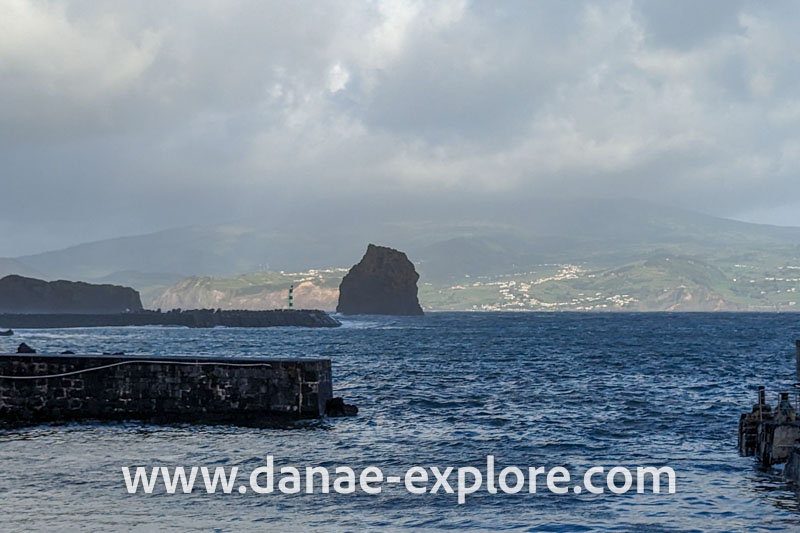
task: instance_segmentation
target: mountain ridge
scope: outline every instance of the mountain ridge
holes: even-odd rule
[[[432,206],[410,206],[402,219],[387,214],[382,222],[364,226],[355,212],[340,220],[321,220],[314,214],[223,226],[196,226],[168,229],[155,233],[111,239],[0,261],[4,264],[41,272],[41,277],[110,282],[133,286],[141,291],[144,302],[162,307],[187,301],[258,306],[254,296],[236,291],[261,290],[263,298],[280,303],[279,287],[265,278],[251,286],[244,273],[270,272],[280,276],[281,284],[292,280],[282,273],[346,267],[361,257],[364,244],[375,241],[406,252],[420,274],[420,301],[426,309],[504,308],[493,292],[477,287],[463,290],[486,296],[485,302],[476,297],[439,296],[439,291],[482,277],[500,280],[526,272],[539,272],[545,278],[559,268],[545,265],[571,265],[595,275],[628,265],[639,273],[628,281],[640,288],[647,304],[639,304],[644,309],[670,308],[667,295],[654,299],[656,289],[665,294],[692,294],[711,309],[784,309],[792,300],[783,297],[795,286],[783,286],[784,296],[766,297],[778,290],[768,278],[787,279],[781,269],[800,266],[800,228],[748,223],[637,201],[521,199],[503,209],[491,201],[473,202],[459,219],[449,218],[447,211],[437,215]],[[681,289],[678,273],[645,263],[660,254],[702,263],[722,273],[724,280],[699,277],[688,289]],[[328,306],[332,296],[328,278],[310,282],[318,292],[320,308]],[[736,265],[747,265],[755,278],[748,289],[738,283],[742,268]],[[553,296],[564,297],[566,280]],[[192,283],[176,286],[189,277],[199,277]],[[605,277],[609,287],[618,285],[612,277]],[[687,302],[676,296],[680,308],[687,308]]]
[[[792,246],[800,252],[800,228],[754,224],[640,202],[617,201],[565,201],[550,205],[545,202],[508,206],[503,216],[486,221],[484,215],[496,207],[490,204],[472,205],[478,216],[459,222],[409,217],[413,221],[404,223],[391,220],[365,227],[357,220],[319,224],[312,221],[284,220],[273,226],[191,226],[168,229],[153,233],[101,240],[12,259],[49,277],[97,279],[127,271],[149,274],[231,276],[254,271],[301,271],[309,268],[340,267],[352,264],[366,242],[379,242],[406,251],[426,276],[437,279],[492,271],[497,272],[546,261],[603,261],[605,257],[618,264],[620,256],[638,256],[659,248],[678,248],[694,255],[761,248],[767,245]],[[462,259],[456,264],[452,261],[453,253]],[[492,255],[488,261],[480,256]]]

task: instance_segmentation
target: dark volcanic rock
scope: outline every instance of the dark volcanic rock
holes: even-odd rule
[[[36,350],[35,350],[25,343],[24,342],[19,345],[17,349],[17,353],[24,354],[36,354]]]
[[[345,403],[342,397],[337,397],[327,400],[325,407],[325,415],[332,417],[354,416],[358,414],[358,407],[354,405]]]
[[[416,284],[419,278],[414,266],[404,253],[390,248],[369,244],[365,255],[357,265],[353,266],[341,282],[337,312],[348,314],[422,315],[423,313],[418,301]]]
[[[75,313],[94,314],[136,312],[143,310],[139,293],[131,288],[112,285],[98,285],[81,282],[61,281],[50,282],[16,275],[11,275],[0,279],[0,313]]]

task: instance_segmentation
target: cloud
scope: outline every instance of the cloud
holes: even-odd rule
[[[210,1],[170,4],[159,2],[38,2],[0,0],[0,169],[4,193],[0,227],[12,235],[0,256],[119,234],[250,216],[312,198],[335,212],[366,201],[439,198],[455,212],[460,198],[480,196],[584,195],[642,197],[722,215],[769,213],[800,193],[800,106],[797,94],[800,41],[793,23],[800,14],[797,2],[705,2],[698,4],[647,1],[557,2],[378,1],[365,3]],[[20,222],[33,203],[37,218]]]

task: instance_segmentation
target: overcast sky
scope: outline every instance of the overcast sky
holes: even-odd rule
[[[325,205],[331,215],[365,201],[394,204],[423,197],[456,208],[460,198],[576,195],[645,198],[709,213],[764,222],[800,225],[800,2],[672,1],[549,2],[391,1],[183,1],[0,1],[0,256],[12,256],[97,239],[204,222],[215,223],[256,216],[283,206]]]

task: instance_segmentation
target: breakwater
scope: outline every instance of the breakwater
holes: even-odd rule
[[[0,356],[0,421],[24,423],[86,419],[113,420],[141,420],[156,423],[181,422],[204,423],[233,423],[255,426],[267,426],[279,421],[321,417],[332,395],[331,362],[327,359],[303,359],[281,360],[262,358],[195,358],[179,357],[9,354]]]
[[[233,327],[263,327],[286,326],[319,327],[339,327],[340,322],[323,311],[317,310],[292,310],[286,309],[259,311],[203,309],[199,310],[145,311],[130,313],[100,314],[71,314],[67,313],[51,314],[0,314],[0,328],[35,329],[50,328],[98,327],[145,326],[181,326],[197,328],[206,328],[218,326]]]

